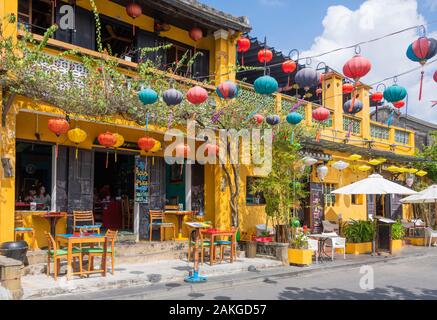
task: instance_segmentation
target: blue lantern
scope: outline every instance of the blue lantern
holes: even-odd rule
[[[407,92],[405,88],[402,87],[395,84],[391,86],[384,91],[384,99],[391,103],[403,100],[407,96]]]
[[[152,89],[148,88],[144,89],[143,89],[138,93],[138,97],[141,102],[145,105],[149,105],[154,103],[158,100],[158,96],[157,92]]]
[[[183,100],[183,94],[179,91],[173,88],[166,90],[163,94],[163,99],[165,103],[169,106],[175,106],[180,104]]]
[[[305,91],[308,91],[310,88],[315,87],[319,84],[320,76],[318,72],[314,69],[309,67],[299,70],[295,76],[295,81],[299,86],[300,88],[304,88]]]
[[[257,93],[267,95],[277,92],[278,88],[278,83],[275,79],[271,77],[266,75],[266,76],[259,77],[259,78],[255,80],[254,84],[254,88]]]
[[[219,97],[223,99],[231,99],[235,98],[238,94],[238,88],[236,84],[231,81],[227,81],[222,83],[216,88],[216,92]]]
[[[359,100],[355,99],[353,106],[352,105],[352,100],[349,100],[344,104],[343,109],[344,113],[351,114],[355,114],[359,112],[363,109],[363,103]]]
[[[286,120],[289,124],[293,125],[297,125],[298,124],[303,120],[303,116],[300,114],[296,112],[292,112],[287,115]]]
[[[280,120],[280,117],[277,115],[269,115],[268,117],[267,115],[266,121],[268,124],[273,126],[279,124]]]

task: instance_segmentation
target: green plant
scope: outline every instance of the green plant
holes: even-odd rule
[[[308,237],[305,233],[301,232],[299,233],[291,239],[290,243],[290,247],[294,249],[307,249],[308,247]]]
[[[370,221],[361,221],[353,220],[346,225],[345,224],[344,231],[344,235],[349,243],[360,243],[371,242],[374,236],[374,232],[375,232],[373,223]]]
[[[392,225],[392,240],[401,240],[405,235],[405,229],[401,223],[402,222],[398,221],[396,223]]]

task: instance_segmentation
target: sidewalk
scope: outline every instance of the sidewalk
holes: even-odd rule
[[[87,279],[78,279],[67,282],[63,276],[56,282],[44,275],[23,277],[24,299],[157,299],[166,295],[169,290],[189,290],[193,292],[214,288],[220,288],[256,282],[277,280],[284,278],[319,272],[327,272],[344,268],[353,268],[363,265],[368,265],[380,263],[399,263],[413,259],[418,259],[437,255],[437,248],[413,247],[405,247],[401,252],[393,256],[378,256],[362,255],[356,256],[348,255],[346,260],[342,260],[342,255],[337,255],[334,262],[328,261],[306,267],[297,267],[293,266],[283,267],[279,261],[259,258],[253,259],[239,258],[236,263],[211,266],[205,264],[201,270],[202,273],[208,276],[208,282],[204,284],[185,284],[182,279],[187,275],[192,265],[180,260],[164,261],[138,265],[118,265],[115,276],[109,274],[105,279],[97,274]]]

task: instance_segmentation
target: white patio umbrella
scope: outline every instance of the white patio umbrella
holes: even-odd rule
[[[401,200],[399,200],[403,203],[417,204],[420,203],[437,203],[437,185],[433,185],[428,188],[416,194],[407,197]]]
[[[373,174],[367,178],[330,192],[334,194],[355,195],[361,194],[368,195],[380,195],[389,194],[412,195],[417,193],[417,192],[394,182],[388,180],[384,178],[378,174]]]

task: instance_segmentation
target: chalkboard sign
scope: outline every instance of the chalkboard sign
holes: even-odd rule
[[[136,156],[135,165],[135,200],[137,203],[148,204],[149,198],[149,176],[147,170],[146,163],[145,159]]]
[[[322,222],[324,218],[324,199],[323,184],[315,183],[310,184],[311,218],[311,227],[314,233],[320,233],[323,231],[323,227]]]

